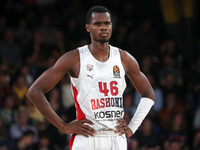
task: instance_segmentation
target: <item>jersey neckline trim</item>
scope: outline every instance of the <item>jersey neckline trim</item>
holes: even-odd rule
[[[113,46],[109,45],[110,50],[109,53],[109,57],[106,61],[102,62],[96,59],[92,54],[89,49],[88,45],[86,45],[86,48],[88,52],[95,61],[100,64],[108,64],[109,63],[111,59],[112,54],[111,50],[112,52],[112,47]]]

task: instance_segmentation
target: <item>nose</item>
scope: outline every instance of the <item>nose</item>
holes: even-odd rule
[[[102,30],[107,30],[107,26],[104,24],[102,24],[100,28]]]

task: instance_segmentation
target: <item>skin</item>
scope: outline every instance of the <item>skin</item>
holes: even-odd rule
[[[59,129],[67,134],[75,133],[83,135],[87,137],[94,136],[96,131],[92,128],[83,123],[87,123],[93,125],[93,123],[87,119],[79,120],[75,120],[69,123],[66,123],[53,111],[45,97],[44,94],[53,88],[61,79],[68,72],[70,76],[78,78],[79,74],[80,62],[78,48],[65,54],[59,58],[55,65],[50,68],[43,73],[32,85],[29,89],[27,93],[28,98],[33,102],[46,119]],[[92,12],[92,18],[90,24],[86,24],[86,29],[89,33],[91,37],[91,43],[88,47],[93,56],[99,61],[104,62],[109,59],[109,40],[111,36],[112,32],[112,24],[111,19],[109,13],[98,13]],[[121,57],[122,63],[126,73],[139,93],[140,93],[142,97],[147,97],[155,101],[155,96],[152,88],[147,79],[140,71],[139,66],[136,60],[129,54],[126,51],[120,50]],[[116,126],[116,133],[120,133],[120,135],[125,134],[128,138],[133,134],[124,119],[121,119],[117,121],[118,126]]]

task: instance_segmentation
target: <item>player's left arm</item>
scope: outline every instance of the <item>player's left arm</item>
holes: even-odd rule
[[[127,137],[130,137],[137,129],[140,125],[144,118],[145,118],[151,107],[154,103],[155,99],[155,95],[153,89],[150,84],[148,80],[145,75],[141,72],[139,66],[137,62],[128,52],[124,51],[121,51],[120,50],[122,63],[125,70],[126,74],[129,78],[137,91],[142,97],[135,114],[128,126],[126,123],[123,119],[117,121],[118,124],[116,132],[120,132],[120,135],[125,134],[126,134]],[[144,106],[145,104],[145,108]]]
[[[121,51],[121,57],[123,66],[125,70],[126,74],[129,78],[137,91],[142,97],[146,97],[152,99],[154,102],[155,100],[155,95],[153,89],[150,84],[148,80],[144,74],[140,71],[140,68],[137,62],[134,57],[132,57],[129,53],[125,51]]]

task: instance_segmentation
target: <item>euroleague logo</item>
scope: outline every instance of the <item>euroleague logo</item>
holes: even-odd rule
[[[118,66],[116,64],[113,68],[113,74],[115,78],[120,78],[120,70]]]

